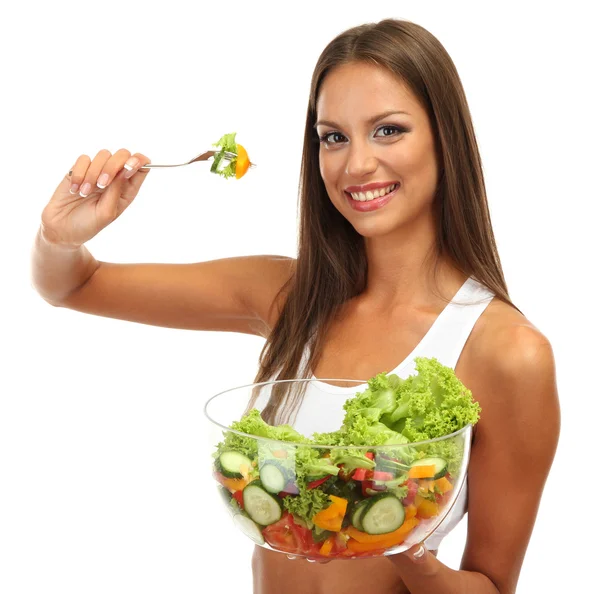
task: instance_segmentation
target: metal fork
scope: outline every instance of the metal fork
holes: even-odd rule
[[[151,163],[147,164],[139,169],[161,168],[179,167],[191,164],[197,162],[202,161],[206,161],[212,157],[220,151],[211,150],[203,153],[186,162],[179,164],[155,164]],[[238,156],[233,153],[226,151],[223,156],[229,160],[232,160]],[[251,168],[257,165],[252,163],[250,165]]]

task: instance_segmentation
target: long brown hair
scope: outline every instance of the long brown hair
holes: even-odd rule
[[[325,48],[318,60],[312,78],[306,122],[299,193],[299,232],[298,255],[294,274],[283,289],[285,298],[280,315],[261,353],[257,382],[308,376],[319,360],[328,328],[342,305],[366,289],[367,261],[364,240],[335,208],[329,199],[319,169],[319,146],[315,130],[317,98],[324,79],[333,68],[352,62],[365,62],[388,69],[407,85],[427,112],[433,129],[440,172],[440,178],[434,203],[437,226],[436,256],[448,256],[462,272],[477,279],[499,298],[514,307],[509,297],[493,233],[488,207],[481,161],[470,113],[462,85],[454,63],[439,41],[423,27],[407,21],[387,19],[377,23],[358,26],[341,33]],[[263,411],[263,417],[271,422],[285,421],[301,402],[302,395],[274,389],[269,403]],[[307,344],[309,356],[303,357]]]

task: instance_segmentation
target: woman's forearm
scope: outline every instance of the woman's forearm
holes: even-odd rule
[[[422,557],[415,557],[409,553],[395,555],[389,558],[400,569],[402,579],[406,587],[411,594],[501,594],[490,578],[479,572],[452,569],[442,563],[430,552],[426,550]]]
[[[86,282],[90,278],[100,265],[84,246],[77,248],[70,248],[57,245],[49,241],[44,235],[42,226],[40,228],[35,239],[32,250],[31,265],[32,285],[45,300],[54,305],[60,305],[62,300]]]
[[[431,574],[421,574],[408,577],[403,575],[403,579],[411,594],[499,594],[498,590],[491,580],[481,573],[461,570],[457,571],[440,564],[443,568]]]

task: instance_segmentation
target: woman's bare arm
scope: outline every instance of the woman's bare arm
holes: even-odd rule
[[[141,323],[172,328],[238,332],[266,336],[278,315],[278,307],[273,307],[276,296],[293,272],[294,260],[275,256],[251,256],[188,264],[116,264],[96,262],[94,271],[86,281],[54,304],[82,312]]]
[[[471,382],[474,396],[485,389],[485,408],[478,426],[469,466],[468,494],[469,498],[468,538],[460,569],[482,573],[494,583],[501,594],[509,594],[515,591],[522,564],[534,525],[543,491],[555,455],[560,429],[560,410],[557,390],[554,358],[550,342],[538,331],[529,325],[517,325],[496,333],[492,352],[481,354],[481,375]]]
[[[409,591],[415,594],[455,594],[467,592],[474,594],[514,594],[546,481],[555,455],[560,429],[560,414],[552,350],[548,340],[523,318],[506,323],[506,316],[497,316],[505,319],[497,324],[486,324],[485,331],[475,332],[477,339],[463,352],[456,373],[482,405],[482,414],[476,429],[468,470],[468,533],[466,546],[459,571],[449,568],[427,551],[415,558],[416,546],[406,553],[389,557],[396,564]]]
[[[282,300],[276,301],[281,289],[293,274],[294,260],[275,256],[258,256],[226,259],[193,264],[111,264],[95,260],[84,244],[114,221],[135,199],[149,172],[140,168],[150,161],[146,156],[121,149],[114,154],[102,149],[92,161],[86,154],[78,158],[70,173],[64,176],[42,214],[42,224],[34,242],[31,267],[33,285],[43,298],[52,304],[96,315],[167,327],[200,330],[221,330],[266,335],[276,320]]]

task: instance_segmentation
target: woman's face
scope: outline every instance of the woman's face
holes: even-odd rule
[[[411,91],[393,74],[384,68],[364,63],[351,63],[336,68],[329,73],[323,82],[317,102],[317,120],[316,129],[320,139],[320,171],[330,199],[339,212],[351,223],[358,233],[366,237],[383,236],[421,219],[433,217],[432,205],[437,185],[438,173],[433,135],[428,116]]]

